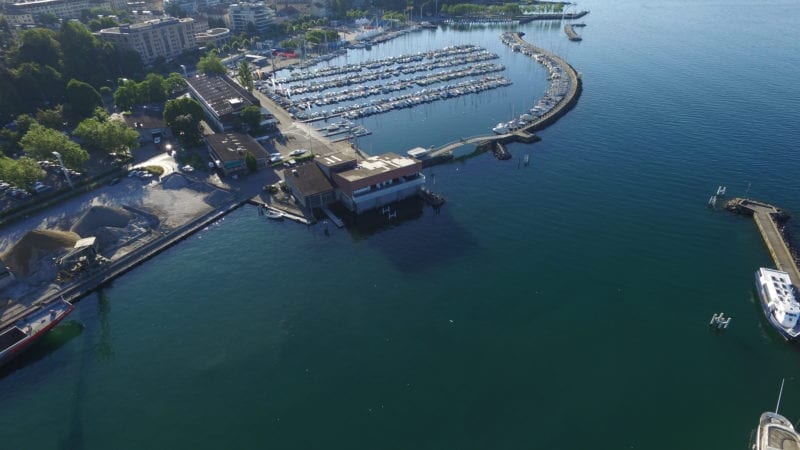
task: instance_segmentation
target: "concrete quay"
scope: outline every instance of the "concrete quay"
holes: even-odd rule
[[[237,200],[232,203],[212,211],[158,237],[144,244],[95,272],[79,279],[58,289],[52,290],[29,305],[19,305],[3,310],[0,314],[0,330],[5,329],[24,317],[40,308],[61,298],[74,303],[104,285],[195,233],[205,228],[246,203],[246,200]]]
[[[800,287],[800,273],[788,243],[780,231],[776,221],[784,221],[788,219],[788,215],[779,208],[765,203],[743,198],[734,198],[725,205],[727,210],[741,214],[752,216],[773,259],[778,270],[786,272],[795,286]]]

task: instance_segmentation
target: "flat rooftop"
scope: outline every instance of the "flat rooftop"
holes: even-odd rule
[[[343,164],[352,163],[356,162],[356,157],[353,155],[347,155],[341,152],[337,152],[321,156],[318,156],[315,161],[320,164],[326,167],[333,167],[338,166]]]
[[[333,190],[333,185],[316,164],[311,163],[298,166],[293,169],[285,171],[285,180],[299,190],[301,194],[305,197],[327,192]]]
[[[388,153],[380,155],[373,156],[361,161],[355,169],[349,170],[337,174],[347,181],[353,182],[390,172],[411,166],[421,164],[417,160],[392,153]]]
[[[247,151],[252,152],[257,159],[262,158],[266,158],[267,154],[263,147],[254,139],[248,135],[239,133],[222,133],[205,136],[206,140],[213,151],[222,161],[234,161],[242,159]]]
[[[185,79],[189,85],[214,112],[219,117],[242,109],[248,106],[253,105],[259,106],[257,99],[243,89],[238,88],[232,80],[225,76],[219,75],[214,75],[210,76],[199,74]]]

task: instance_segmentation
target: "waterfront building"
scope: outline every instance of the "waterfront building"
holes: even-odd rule
[[[239,124],[241,111],[246,107],[251,105],[260,106],[259,102],[254,96],[225,75],[210,75],[198,74],[186,79],[187,85],[191,94],[202,106],[206,114],[206,119],[213,128],[220,132],[230,131]]]
[[[416,195],[425,182],[425,176],[421,173],[422,167],[421,161],[391,153],[387,153],[368,158],[358,163],[355,168],[332,173],[332,179],[337,188],[337,197],[345,207],[354,212],[359,213]]]
[[[113,42],[119,46],[137,52],[145,64],[150,64],[160,57],[170,60],[188,50],[196,48],[196,42],[193,18],[162,18],[146,21],[142,23],[132,24],[100,30],[97,34],[100,38]]]
[[[203,46],[210,44],[213,44],[218,47],[230,42],[231,36],[230,30],[226,28],[213,28],[202,32],[198,32],[195,37],[198,45]]]
[[[322,171],[318,165],[312,163],[301,165],[285,172],[285,180],[292,193],[299,203],[306,208],[323,207],[328,205],[336,200],[335,188],[331,182]]]
[[[229,175],[247,171],[245,157],[248,152],[252,153],[256,160],[259,167],[265,167],[268,159],[268,155],[266,151],[255,139],[248,135],[239,133],[222,133],[205,136],[205,138],[210,158],[217,168],[223,171],[224,175]]]
[[[255,28],[256,32],[260,34],[266,32],[271,25],[275,22],[275,13],[265,2],[249,3],[243,2],[231,4],[228,9],[227,21],[226,22],[231,30],[235,33],[247,32],[250,24]]]

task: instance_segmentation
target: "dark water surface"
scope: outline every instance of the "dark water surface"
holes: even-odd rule
[[[542,134],[539,144],[509,146],[515,156],[531,154],[531,167],[518,169],[516,161],[500,162],[488,155],[427,170],[432,188],[449,198],[444,210],[365,236],[269,221],[247,207],[147,263],[80,303],[69,321],[23,358],[20,368],[0,378],[0,443],[2,448],[139,449],[143,448],[408,449],[607,449],[746,448],[760,412],[772,408],[781,377],[788,378],[782,410],[792,420],[800,418],[800,354],[768,328],[754,298],[753,271],[771,261],[751,220],[707,209],[704,203],[720,183],[732,194],[756,197],[800,212],[797,139],[800,104],[800,6],[797,2],[627,1],[586,3],[582,43],[569,43],[559,25],[534,23],[520,27],[531,42],[560,54],[582,73],[586,88],[576,108]],[[360,142],[372,154],[438,144],[480,133],[533,103],[547,84],[543,70],[499,43],[500,27],[415,33],[348,57],[350,61],[473,42],[500,54],[512,87],[365,119],[364,124],[376,133]],[[708,332],[707,319],[720,310],[734,317],[725,335]]]

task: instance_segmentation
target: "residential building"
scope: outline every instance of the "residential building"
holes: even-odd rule
[[[373,156],[359,162],[355,168],[332,173],[332,180],[337,188],[337,196],[344,206],[350,210],[359,213],[391,203],[417,194],[425,182],[425,176],[421,173],[422,163],[417,160],[392,153],[387,153],[381,155]]]
[[[266,32],[275,21],[275,13],[265,2],[249,3],[242,2],[229,5],[227,18],[226,22],[231,30],[235,33],[247,32],[251,23],[256,32],[260,34]]]
[[[72,19],[81,17],[81,11],[93,8],[110,8],[110,2],[102,0],[35,0],[31,1],[11,3],[6,5],[6,19],[10,25],[31,25],[35,24],[37,16],[44,15],[51,15],[61,19]]]
[[[237,133],[222,133],[205,136],[210,158],[217,168],[223,171],[224,175],[246,172],[247,170],[245,159],[247,152],[252,153],[260,167],[264,167],[267,165],[268,155],[266,151],[255,139],[248,135]]]
[[[229,29],[225,28],[213,28],[206,31],[196,33],[196,41],[199,46],[205,46],[213,43],[216,47],[220,47],[230,41],[231,37],[231,33]]]
[[[134,24],[100,30],[97,34],[100,38],[116,43],[120,47],[135,51],[139,54],[144,64],[150,64],[160,57],[170,60],[187,51],[197,47],[193,19],[189,18],[161,18]]]
[[[225,75],[210,75],[198,74],[186,79],[190,94],[201,104],[205,112],[208,123],[216,130],[220,132],[230,131],[239,124],[241,111],[249,105],[261,106],[259,102],[254,96]]]

